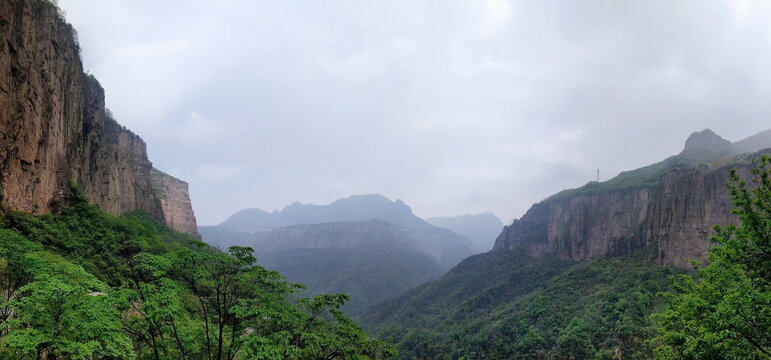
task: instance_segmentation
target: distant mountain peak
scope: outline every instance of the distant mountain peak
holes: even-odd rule
[[[297,201],[281,210],[268,213],[255,209],[248,209],[235,213],[220,225],[236,230],[251,232],[270,230],[277,227],[299,224],[313,224],[335,222],[364,221],[372,219],[381,219],[403,228],[424,229],[431,226],[422,219],[414,215],[410,207],[401,200],[393,201],[380,194],[365,194],[361,195],[352,195],[346,198],[342,198],[326,205],[304,204]]]
[[[744,139],[736,142],[733,144],[733,148],[736,153],[740,153],[755,152],[771,147],[771,129],[763,131]]]
[[[731,149],[731,142],[718,135],[710,129],[706,129],[699,132],[692,133],[685,142],[684,153],[716,153],[729,152]]]

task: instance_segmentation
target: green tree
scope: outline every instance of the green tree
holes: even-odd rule
[[[140,211],[117,217],[92,207],[73,182],[70,194],[61,213],[39,216],[6,209],[0,203],[0,359],[208,359],[377,359],[394,357],[393,346],[369,337],[352,321],[340,312],[340,307],[348,298],[344,295],[325,295],[310,299],[298,298],[295,292],[300,286],[288,282],[278,273],[256,265],[252,248],[232,247],[228,254],[220,252],[189,236],[175,232]]]
[[[590,359],[594,355],[595,349],[591,341],[591,337],[587,323],[580,318],[573,318],[566,328],[561,331],[557,341],[560,359],[573,360]]]
[[[101,358],[124,358],[131,357],[133,353],[130,339],[122,333],[118,312],[113,305],[114,301],[107,293],[108,287],[82,268],[50,252],[34,252],[26,255],[29,273],[34,274],[34,280],[19,289],[17,298],[11,300],[9,305],[15,316],[8,320],[8,331],[3,340],[3,355],[21,359],[28,357],[54,359]]]
[[[740,225],[715,226],[716,234],[713,239],[721,245],[710,250],[708,258],[709,264],[699,269],[696,276],[682,275],[675,278],[673,286],[677,292],[663,294],[669,306],[665,312],[655,315],[661,325],[660,332],[653,342],[657,345],[655,356],[662,359],[771,359],[771,157],[764,156],[756,161],[756,166],[751,171],[752,183],[750,187],[735,171],[731,171],[729,184]]]
[[[127,259],[132,286],[120,292],[123,328],[136,340],[135,346],[140,354],[147,353],[151,359],[193,359],[202,357],[201,347],[196,345],[201,332],[199,328],[203,324],[189,315],[185,306],[186,288],[178,282],[168,277],[167,273],[171,267],[171,260],[164,256],[141,253]]]
[[[368,337],[364,332],[341,312],[340,308],[348,298],[344,295],[323,295],[310,299],[300,299],[292,303],[289,298],[299,286],[286,282],[279,273],[256,266],[251,247],[232,247],[229,251],[231,255],[199,253],[188,250],[177,251],[172,257],[171,275],[185,285],[196,299],[198,316],[203,319],[203,350],[207,359],[360,359],[390,358],[395,355],[392,346]]]
[[[30,261],[26,258],[26,254],[33,251],[40,251],[42,247],[27,240],[17,233],[8,230],[0,229],[0,335],[6,334],[9,330],[6,322],[13,316],[13,311],[10,305],[12,300],[18,299],[19,290],[34,278],[28,271]]]

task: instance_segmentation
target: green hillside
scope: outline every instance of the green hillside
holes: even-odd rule
[[[470,257],[442,278],[412,291],[400,299],[380,305],[365,316],[366,327],[384,338],[391,339],[397,344],[401,358],[444,359],[554,359],[610,359],[621,353],[624,359],[647,359],[652,357],[652,348],[644,340],[652,336],[655,326],[648,316],[664,305],[656,293],[668,290],[669,276],[682,271],[655,265],[638,257],[616,258],[603,258],[581,263],[549,257],[533,259],[517,252],[490,253]]]
[[[394,354],[390,345],[371,339],[338,310],[348,298],[344,295],[323,295],[310,299],[294,296],[298,286],[285,281],[280,274],[255,265],[250,248],[231,248],[230,255],[222,253],[189,236],[174,232],[142,213],[133,213],[118,217],[107,214],[91,206],[73,183],[67,207],[61,214],[37,216],[0,208],[0,341],[0,359],[254,359],[389,358]]]

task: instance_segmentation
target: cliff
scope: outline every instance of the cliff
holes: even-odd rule
[[[55,212],[63,206],[62,201],[68,178],[76,181],[96,206],[110,213],[117,214],[139,209],[168,224],[176,230],[189,232],[197,236],[196,226],[182,225],[176,221],[180,213],[193,214],[188,201],[175,201],[165,208],[152,187],[152,164],[148,159],[143,140],[117,123],[105,108],[103,89],[93,76],[84,73],[74,29],[64,20],[55,6],[48,1],[36,0],[7,0],[0,2],[0,199],[11,208],[37,214]],[[174,209],[175,205],[186,206],[186,209]]]
[[[752,160],[758,153],[736,155],[731,144],[708,130],[691,135],[683,152],[660,163],[622,174],[604,183],[593,182],[581,188],[562,192],[535,205],[521,218],[506,226],[496,240],[494,251],[521,249],[536,257],[552,253],[567,259],[582,260],[605,255],[622,255],[637,252],[647,253],[660,263],[688,267],[687,259],[704,259],[711,244],[712,227],[716,224],[734,223],[736,219],[730,211],[733,207],[730,193],[726,186],[729,170],[735,167],[743,178],[748,178]],[[753,147],[741,149],[756,151],[771,144],[760,143]]]
[[[193,235],[200,238],[195,217],[189,195],[188,183],[164,173],[156,169],[152,169],[150,173],[151,177],[151,182],[155,197],[160,201],[161,211],[163,215],[166,225],[175,230]]]

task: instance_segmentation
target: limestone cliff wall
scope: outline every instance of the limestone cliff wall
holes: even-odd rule
[[[55,6],[43,0],[5,0],[0,2],[0,199],[12,208],[38,214],[57,211],[69,178],[75,180],[95,205],[108,212],[118,214],[137,209],[143,210],[160,220],[166,222],[162,204],[154,194],[151,184],[152,163],[147,158],[145,143],[137,136],[120,125],[106,114],[103,89],[92,75],[84,74],[74,29],[63,19]],[[174,228],[183,231],[187,228]]]
[[[151,172],[152,186],[156,196],[159,200],[165,223],[170,227],[175,230],[193,235],[200,239],[195,216],[193,212],[189,194],[188,183],[164,173],[154,168]]]
[[[621,255],[641,251],[655,257],[661,263],[688,267],[687,259],[704,259],[711,244],[712,228],[714,224],[725,224],[735,222],[736,218],[730,211],[733,207],[730,193],[725,185],[728,181],[728,170],[736,167],[742,177],[749,178],[749,165],[745,163],[726,166],[705,173],[696,169],[673,169],[663,174],[655,186],[609,191],[551,199],[535,205],[520,219],[505,227],[497,239],[493,251],[524,248],[532,255],[556,254],[561,257],[581,260],[604,255]]]

